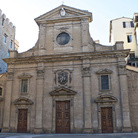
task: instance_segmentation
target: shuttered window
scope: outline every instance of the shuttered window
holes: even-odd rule
[[[134,26],[134,25],[133,21],[129,21],[131,22],[123,22],[123,28],[133,28]]]

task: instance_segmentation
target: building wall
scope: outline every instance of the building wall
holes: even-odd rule
[[[121,98],[120,95],[125,92],[120,91],[120,84],[123,90],[123,88],[126,93],[126,86],[122,80],[125,74],[118,76],[120,67],[118,69],[118,64],[115,58],[110,59],[106,57],[101,58],[92,60],[83,60],[85,63],[89,61],[88,66],[90,67],[86,73],[85,70],[85,64],[83,64],[81,60],[59,61],[61,62],[43,63],[45,62],[31,64],[21,65],[16,65],[15,68],[11,68],[14,66],[10,66],[8,72],[14,69],[13,76],[13,80],[8,80],[12,82],[7,82],[7,85],[12,87],[6,87],[7,92],[5,98],[6,99],[5,104],[3,132],[6,132],[5,128],[10,127],[8,131],[13,132],[17,132],[18,117],[17,119],[18,113],[17,111],[19,107],[14,105],[14,101],[20,97],[24,97],[28,98],[32,100],[34,104],[29,108],[28,119],[29,119],[28,126],[28,132],[37,133],[42,133],[40,132],[49,133],[55,133],[55,106],[53,106],[54,102],[61,100],[72,100],[73,104],[71,107],[71,113],[73,114],[71,117],[71,133],[101,133],[101,129],[100,114],[101,114],[100,107],[113,107],[113,112],[114,132],[122,132],[124,127],[130,126],[129,119],[127,121],[122,120],[122,114],[126,112],[121,110],[123,110],[120,105],[124,106],[122,99],[128,99],[127,94],[125,94],[125,97]],[[66,87],[77,92],[77,94],[73,96],[58,96],[52,97],[49,93],[56,88],[54,78],[55,74],[54,72],[58,70],[67,70],[65,69],[72,71],[72,81],[70,87]],[[107,69],[112,71],[111,76],[111,80],[110,84],[111,88],[109,91],[100,91],[99,76],[96,72],[100,70],[105,70],[103,69]],[[24,94],[20,92],[20,85],[21,87],[19,76],[24,73],[29,74],[32,76],[29,80],[29,89],[28,93]],[[114,103],[96,103],[95,100],[102,95],[107,95],[111,96],[116,97],[117,101]],[[40,78],[38,76],[37,70],[39,70],[39,65],[43,66],[43,70],[44,72]],[[7,119],[7,111],[13,113],[10,116],[10,120]],[[6,126],[7,123],[10,122],[10,126]],[[126,118],[130,118],[129,117],[129,111],[128,113]],[[11,94],[11,99],[8,98],[10,94]],[[41,94],[41,89],[44,91]],[[39,117],[38,122],[37,119],[38,115]],[[128,122],[123,126],[122,124]],[[84,68],[84,72],[82,71]],[[40,121],[42,118],[42,122]]]
[[[136,48],[137,52],[136,50],[137,54],[136,53],[137,56],[136,57],[138,58],[138,13],[134,13],[133,20],[134,18],[135,29],[134,36],[135,34],[136,42]]]
[[[137,111],[138,107],[138,99],[137,101],[138,93],[138,68],[129,66],[127,66],[127,74],[128,86],[129,94],[128,92],[129,98],[130,114],[131,118],[132,128],[134,132],[137,132],[138,130],[138,109]]]
[[[7,68],[7,64],[1,59],[8,58],[9,56],[9,50],[15,50],[14,46],[15,36],[15,32],[16,30],[14,25],[13,27],[13,25],[6,16],[4,13],[3,15],[1,9],[0,12],[0,74],[6,72]],[[4,42],[4,38],[6,35],[6,42]],[[2,23],[3,21],[3,25]],[[12,42],[12,46],[11,44]]]

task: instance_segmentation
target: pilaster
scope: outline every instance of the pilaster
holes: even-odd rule
[[[92,127],[92,119],[91,104],[91,79],[90,66],[88,65],[83,65],[82,69],[83,85],[84,101],[84,133],[91,133],[93,132]]]
[[[6,92],[4,102],[5,100],[4,110],[3,125],[2,132],[10,132],[10,121],[11,107],[11,99],[13,84],[13,79],[14,73],[12,72],[7,72],[7,76],[6,87]]]
[[[35,128],[34,132],[37,133],[43,133],[43,99],[44,83],[44,74],[43,63],[39,63],[37,71],[37,76],[36,85],[37,83],[36,88],[36,117],[35,122],[36,120],[35,124]]]
[[[120,97],[122,109],[122,126],[123,124],[122,128],[122,132],[131,132],[132,130],[131,126],[130,113],[129,107],[128,92],[127,79],[126,70],[126,66],[124,65],[118,65],[118,71],[120,72],[118,72],[120,83],[120,93],[121,97]]]

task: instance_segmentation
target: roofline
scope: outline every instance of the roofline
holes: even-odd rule
[[[133,20],[133,18],[125,17],[124,16],[122,17],[116,18],[111,20],[111,21],[118,20],[124,18]]]

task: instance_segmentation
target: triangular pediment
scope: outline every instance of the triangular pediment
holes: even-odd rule
[[[96,104],[97,103],[108,103],[117,102],[118,101],[116,97],[109,95],[102,95],[100,96],[95,99]]]
[[[14,101],[14,104],[17,105],[32,105],[33,103],[33,101],[28,98],[24,97],[20,97]]]
[[[83,17],[89,21],[90,23],[92,20],[92,13],[91,13],[87,11],[78,9],[63,5],[60,6],[40,16],[36,18],[35,17],[35,21],[39,24],[42,23],[46,23],[52,21],[52,22],[56,22],[60,20],[60,21],[63,20],[67,20],[65,21],[72,19],[72,20],[75,19],[79,18],[83,19]],[[61,14],[61,10],[63,10],[63,14]]]
[[[32,77],[32,75],[27,73],[23,73],[19,75],[18,78],[21,79],[28,79]]]
[[[112,71],[106,68],[104,69],[102,69],[96,72],[96,74],[111,74],[112,72]]]
[[[58,88],[54,90],[49,93],[51,96],[57,96],[70,95],[74,95],[78,93],[68,88],[63,87],[59,87],[61,88]]]

